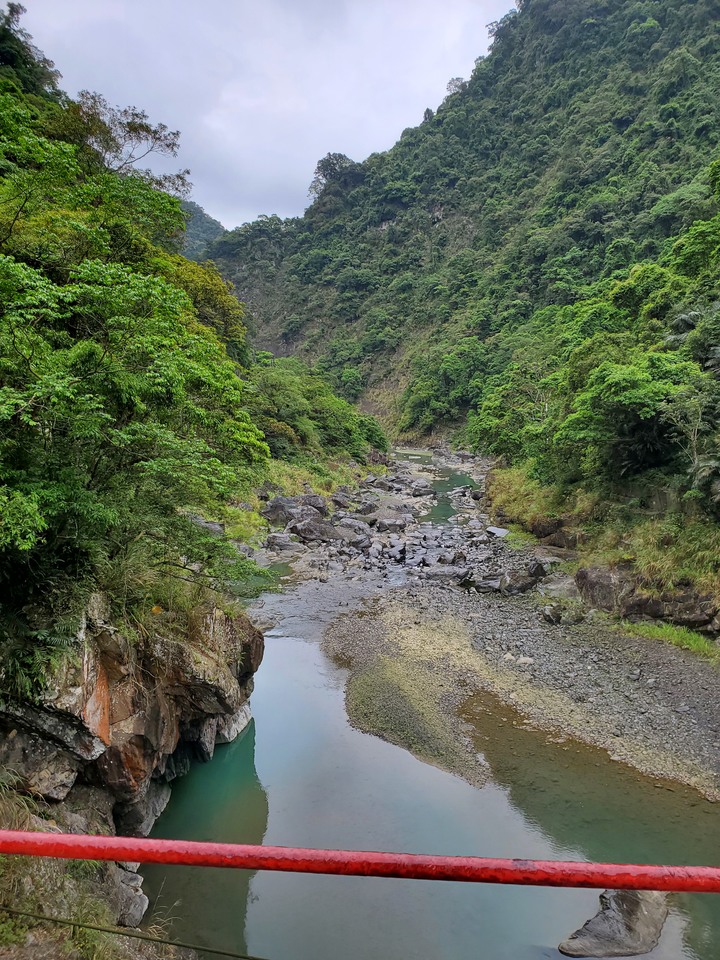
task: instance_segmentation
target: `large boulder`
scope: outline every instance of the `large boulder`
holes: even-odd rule
[[[434,492],[431,483],[427,480],[422,478],[416,480],[411,484],[410,491],[414,497],[421,497],[433,495]]]
[[[526,592],[533,588],[538,583],[538,578],[532,576],[526,572],[516,571],[507,571],[500,576],[500,592],[507,596],[514,595]]]
[[[375,523],[376,529],[380,532],[400,532],[404,530],[412,518],[406,515],[400,515],[398,516],[378,516]]]
[[[627,565],[620,565],[615,567],[589,567],[579,569],[575,577],[575,581],[583,601],[589,606],[594,608],[612,612],[620,612],[626,601],[635,592],[635,585],[631,567]]]
[[[148,836],[155,822],[164,810],[170,800],[171,792],[171,786],[167,781],[150,780],[141,794],[132,797],[128,802],[116,804],[114,812],[114,817],[119,833],[130,836]]]
[[[425,578],[432,580],[462,582],[469,579],[471,573],[470,568],[464,566],[448,565],[438,565],[424,571]]]
[[[495,526],[488,526],[486,529],[486,533],[492,537],[496,539],[503,539],[509,535],[510,531],[506,528]]]
[[[344,530],[339,526],[334,526],[329,522],[319,519],[310,519],[292,523],[288,528],[288,532],[296,534],[302,540],[306,542],[321,542],[325,543],[338,542],[349,542],[357,535],[349,529]]]
[[[296,498],[300,505],[310,506],[323,516],[327,516],[329,511],[326,501],[321,495],[313,493],[310,493],[301,495]]]
[[[600,911],[582,927],[559,945],[558,950],[565,956],[601,958],[639,956],[650,952],[658,943],[668,911],[665,893],[650,891],[621,891],[611,890],[600,894]]]
[[[39,733],[25,726],[18,720],[6,718],[0,720],[0,769],[8,772],[16,779],[16,785],[30,793],[53,800],[63,800],[70,791],[83,764],[81,760],[55,742],[47,740]]]
[[[372,530],[369,524],[362,520],[346,517],[339,522],[337,529],[343,532],[348,530],[348,534],[355,534],[364,537],[372,537]]]
[[[313,519],[320,519],[323,513],[312,504],[303,502],[304,497],[291,498],[287,497],[276,497],[269,501],[266,507],[261,511],[261,515],[267,519],[270,523],[278,525],[285,525],[292,522]],[[326,514],[327,509],[322,498],[318,498]]]

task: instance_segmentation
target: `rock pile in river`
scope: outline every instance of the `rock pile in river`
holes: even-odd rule
[[[483,510],[481,486],[466,484],[439,495],[434,489],[432,478],[410,470],[398,470],[383,477],[368,476],[357,491],[341,490],[326,500],[316,495],[272,498],[262,512],[271,523],[285,528],[268,536],[265,545],[266,561],[292,559],[295,571],[322,579],[341,571],[348,573],[371,571],[392,579],[401,574],[419,580],[461,585],[480,592],[500,592],[507,596],[529,590],[551,574],[558,558],[548,555],[534,556],[525,551],[508,551],[503,542],[510,531],[493,525]]]

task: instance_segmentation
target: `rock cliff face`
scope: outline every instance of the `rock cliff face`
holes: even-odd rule
[[[720,632],[720,610],[716,601],[710,594],[702,594],[690,587],[673,591],[653,592],[647,589],[634,572],[631,565],[621,565],[614,568],[598,567],[581,568],[577,573],[575,579],[581,598],[588,606],[614,613],[629,619],[658,619],[706,633],[716,637]]]
[[[90,603],[81,632],[82,654],[66,663],[40,705],[0,704],[0,767],[12,771],[26,790],[50,800],[64,800],[76,783],[103,787],[113,800],[115,821],[119,832],[145,835],[169,799],[169,781],[187,771],[192,758],[206,760],[212,757],[216,742],[229,742],[251,719],[248,702],[253,676],[263,657],[263,636],[242,616],[231,617],[216,608],[195,611],[182,638],[161,627],[145,640],[133,642],[112,624],[100,597]]]

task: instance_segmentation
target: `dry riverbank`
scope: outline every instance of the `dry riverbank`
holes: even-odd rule
[[[325,650],[350,670],[346,702],[351,722],[475,781],[484,775],[473,732],[479,693],[490,692],[518,713],[508,722],[531,723],[561,738],[571,737],[607,750],[612,757],[652,777],[672,779],[693,786],[710,799],[720,798],[718,675],[712,666],[670,646],[640,638],[619,636],[614,630],[593,623],[558,627],[543,623],[531,598],[476,595],[430,585],[397,587],[382,598],[366,604],[361,613],[343,616],[327,627]]]
[[[514,548],[484,531],[491,522],[470,490],[452,491],[453,471],[482,485],[485,464],[437,454],[432,463],[402,464],[396,484],[384,482],[380,492],[368,483],[379,523],[370,530],[361,529],[374,515],[366,503],[339,513],[332,521],[342,529],[348,524],[367,542],[305,541],[294,565],[304,582],[292,587],[299,609],[326,622],[325,651],[348,671],[347,713],[358,728],[404,746],[421,757],[478,783],[486,773],[475,734],[484,696],[496,696],[515,711],[507,722],[538,726],[557,738],[574,738],[606,750],[610,756],[650,776],[690,784],[711,800],[720,798],[720,703],[717,667],[663,642],[624,635],[602,617],[575,615],[553,624],[542,612],[549,600],[533,590],[515,596],[484,587],[503,577],[518,581],[533,564],[551,564],[538,578],[539,587],[562,578],[553,575],[552,559],[535,547]],[[432,500],[419,500],[416,484],[440,478],[455,514],[450,521],[432,519]],[[272,599],[260,616],[272,620]],[[402,528],[387,522],[390,517],[403,517]]]

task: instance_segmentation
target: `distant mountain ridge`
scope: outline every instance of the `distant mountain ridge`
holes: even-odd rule
[[[205,256],[209,244],[221,237],[226,231],[224,226],[218,221],[213,218],[199,205],[193,201],[183,200],[181,204],[182,209],[186,216],[186,227],[182,251],[183,255],[189,259],[199,261]]]

